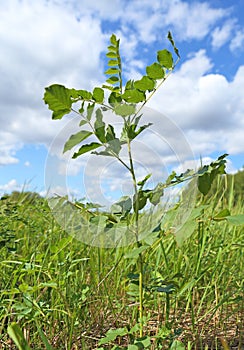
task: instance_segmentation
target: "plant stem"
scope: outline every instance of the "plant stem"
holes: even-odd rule
[[[139,239],[139,201],[137,184],[134,167],[132,155],[131,150],[131,140],[127,140],[128,151],[130,166],[130,172],[132,177],[134,190],[135,205],[134,208],[136,220],[136,234],[137,246],[140,248],[141,244],[138,239]],[[139,313],[140,333],[140,337],[144,336],[143,335],[144,322],[143,319],[143,258],[142,253],[140,253],[138,259],[139,281]]]

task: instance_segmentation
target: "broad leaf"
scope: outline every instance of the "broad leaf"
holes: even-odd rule
[[[165,74],[165,72],[163,68],[162,68],[160,64],[155,62],[151,65],[147,67],[146,66],[146,71],[148,76],[153,79],[160,79],[164,78]]]
[[[75,146],[87,138],[91,135],[92,135],[92,132],[83,130],[75,134],[71,135],[71,136],[67,142],[66,142],[64,146],[63,153],[64,153],[69,150],[70,150]]]
[[[198,188],[200,192],[204,195],[206,195],[209,191],[211,187],[211,182],[212,184],[211,178],[209,173],[206,173],[201,176],[198,177]]]
[[[119,155],[119,153],[121,149],[121,143],[119,139],[117,138],[113,139],[115,140],[108,141],[108,147],[106,147],[106,151],[109,152],[116,153],[114,154]]]
[[[44,95],[44,100],[46,104],[48,104],[49,109],[53,111],[52,118],[53,119],[61,119],[64,115],[69,113],[71,112],[71,108],[72,102],[70,95],[70,90],[66,88],[62,85],[55,84],[45,88],[46,91]]]
[[[138,103],[146,100],[146,97],[144,92],[135,89],[133,90],[126,90],[122,96],[122,97],[126,102],[133,103]]]
[[[225,209],[221,210],[218,214],[213,217],[213,220],[218,221],[225,220],[227,216],[230,216],[231,215],[229,210],[228,209]]]
[[[150,191],[149,201],[155,206],[160,203],[161,198],[164,194],[164,185],[162,183],[158,183],[154,190]]]
[[[237,226],[242,225],[244,225],[244,214],[236,214],[238,215],[227,216],[226,218],[229,223]]]
[[[72,98],[79,100],[83,100],[88,101],[92,99],[92,95],[91,92],[90,92],[86,90],[82,90],[70,89],[70,94]]]
[[[116,329],[109,329],[106,334],[106,337],[103,338],[99,340],[98,344],[101,345],[112,342],[113,341],[119,336],[123,336],[127,334],[128,332],[126,328],[118,328]]]
[[[93,142],[89,144],[86,144],[82,146],[81,147],[78,152],[74,153],[75,154],[71,157],[74,159],[80,156],[81,155],[93,150],[94,149],[95,149],[102,146],[102,144],[94,142]]]
[[[150,78],[146,76],[144,76],[139,80],[134,82],[134,87],[137,89],[141,91],[145,91],[149,90],[150,91],[154,89],[155,85],[155,81]]]
[[[167,51],[169,50],[163,49],[165,50],[158,51],[157,56],[158,62],[164,67],[168,69],[172,69],[173,67],[173,58],[171,52]]]
[[[95,87],[93,91],[93,99],[98,103],[103,103],[104,97],[104,90],[100,88],[96,87]]]
[[[120,105],[115,106],[114,110],[115,114],[119,115],[123,117],[128,116],[134,114],[136,110],[136,106],[128,104],[118,104]]]
[[[146,191],[142,190],[139,190],[138,193],[133,196],[133,205],[134,211],[143,209],[146,206],[147,202],[147,196]]]
[[[121,103],[122,99],[120,95],[121,94],[115,93],[117,92],[112,91],[108,99],[108,101],[111,106],[115,106],[119,103]]]

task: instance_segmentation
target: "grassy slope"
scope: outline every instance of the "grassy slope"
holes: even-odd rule
[[[131,327],[135,322],[138,310],[137,301],[132,292],[138,286],[130,284],[127,275],[136,271],[133,260],[124,259],[124,254],[131,248],[111,249],[100,249],[83,245],[63,232],[54,220],[45,200],[26,198],[24,194],[12,200],[2,200],[0,207],[0,227],[1,231],[0,252],[1,258],[0,301],[0,349],[15,349],[6,332],[7,324],[12,321],[18,321],[33,349],[45,349],[36,329],[36,320],[55,349],[96,349],[98,340],[110,328],[126,326]],[[244,291],[244,236],[243,227],[231,226],[224,221],[218,222],[211,220],[212,215],[229,206],[232,214],[244,212],[241,200],[233,204],[233,192],[222,198],[222,189],[219,195],[212,196],[199,223],[196,222],[196,233],[179,248],[169,232],[160,232],[158,240],[145,255],[146,267],[145,274],[148,287],[157,277],[176,288],[170,295],[170,305],[166,303],[166,293],[145,292],[145,310],[149,320],[147,332],[152,335],[158,332],[175,334],[193,349],[222,348],[218,345],[220,340],[227,340],[229,344],[235,345],[243,343],[244,305],[243,297]],[[162,344],[163,350],[167,346]],[[127,339],[120,340],[126,343]]]

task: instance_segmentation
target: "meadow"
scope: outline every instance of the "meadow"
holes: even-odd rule
[[[115,349],[239,349],[244,349],[244,232],[243,225],[234,225],[218,214],[228,209],[232,215],[243,213],[243,192],[234,191],[233,178],[224,176],[215,186],[215,190],[206,197],[199,195],[195,206],[202,209],[196,219],[193,234],[179,248],[169,228],[162,226],[156,231],[151,245],[144,255],[144,332],[141,344],[135,342],[135,335],[138,331],[138,282],[136,272],[136,260],[127,256],[132,247],[125,247],[109,249],[94,247],[83,244],[63,231],[54,219],[48,205],[47,200],[34,193],[15,193],[2,197],[0,204],[0,252],[1,258],[0,301],[0,349],[58,349],[62,350]],[[19,340],[18,347],[14,344],[9,325],[19,326],[15,334]],[[108,340],[100,341],[107,335]]]

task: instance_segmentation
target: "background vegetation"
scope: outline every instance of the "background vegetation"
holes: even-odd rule
[[[0,202],[0,252],[1,258],[0,301],[0,349],[17,349],[7,331],[8,324],[17,322],[32,349],[67,349],[122,349],[133,342],[133,333],[113,337],[113,341],[108,344],[98,345],[109,329],[117,329],[119,335],[122,329],[130,329],[135,326],[138,310],[138,286],[135,274],[135,260],[126,258],[129,247],[117,249],[106,249],[87,246],[67,235],[54,220],[45,199],[35,193],[23,192],[13,192],[12,194],[3,196]],[[145,303],[147,322],[147,333],[151,337],[149,349],[167,349],[174,339],[182,340],[186,349],[242,349],[244,342],[244,261],[243,257],[244,245],[244,231],[241,225],[232,225],[216,214],[228,209],[232,214],[243,213],[243,170],[234,176],[223,176],[213,184],[214,192],[206,198],[199,197],[195,207],[201,209],[201,215],[194,220],[194,233],[179,249],[170,230],[161,226],[155,234],[158,238],[147,252],[145,259]]]

